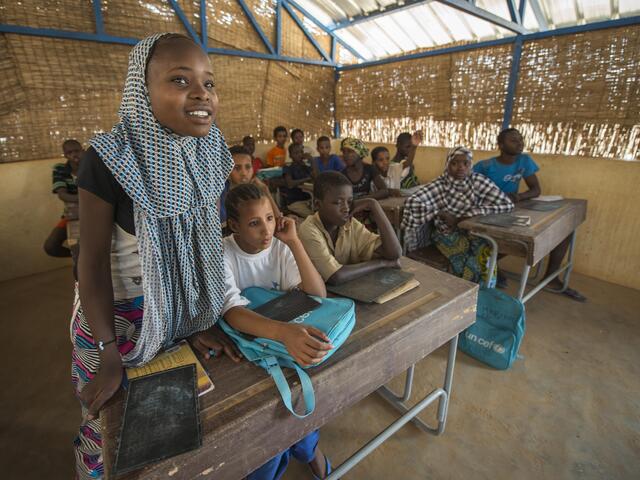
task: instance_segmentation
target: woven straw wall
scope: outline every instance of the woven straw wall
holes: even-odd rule
[[[337,115],[340,120],[342,135],[355,135],[370,141],[381,142],[395,142],[395,137],[401,132],[420,128],[425,131],[426,144],[438,146],[457,143],[472,144],[479,148],[488,148],[485,138],[495,137],[501,122],[511,60],[511,46],[454,53],[342,72],[337,88]]]
[[[595,31],[568,36],[553,37],[524,44],[514,105],[513,123],[524,132],[531,148],[540,153],[555,153],[584,156],[623,158],[627,159],[640,158],[640,26]]]
[[[86,142],[96,133],[110,129],[117,120],[117,112],[126,71],[129,46],[8,34],[0,36],[0,72],[4,78],[0,96],[0,161],[5,162],[59,157],[62,142],[69,137]],[[326,135],[331,133],[334,103],[334,70],[330,68],[210,54],[220,101],[218,122],[229,143],[238,142],[244,135],[251,134],[258,140],[271,140],[273,127],[282,124],[289,128],[300,127],[310,136]],[[165,0],[102,0],[103,14],[106,33],[117,36],[139,38],[160,31],[186,32],[183,25]],[[60,0],[45,3],[32,0],[24,0],[20,3],[0,5],[0,22],[29,26],[91,32],[95,29],[91,4],[84,0]],[[235,0],[207,0],[209,46],[214,47],[266,52],[266,48]],[[247,3],[267,37],[275,44],[275,0],[248,0]],[[297,45],[296,56],[319,59],[317,51],[295,24],[284,33],[291,45]],[[182,0],[180,5],[196,33],[200,34],[199,2]]]

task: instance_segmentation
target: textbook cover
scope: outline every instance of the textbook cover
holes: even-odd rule
[[[183,340],[176,345],[157,355],[155,358],[145,365],[138,367],[127,368],[126,373],[129,380],[148,375],[192,364],[196,364],[197,376],[197,381],[198,397],[203,395],[214,389],[214,385],[211,379],[197,358],[186,340]]]
[[[383,268],[339,285],[327,285],[327,290],[337,295],[368,303],[383,303],[392,299],[418,286],[419,282],[415,279],[413,274],[399,269],[389,268]]]

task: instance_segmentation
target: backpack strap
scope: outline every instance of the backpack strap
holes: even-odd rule
[[[296,364],[292,362],[292,366],[296,371],[300,380],[302,389],[302,393],[305,406],[305,413],[301,415],[295,412],[292,405],[292,394],[288,383],[283,373],[277,358],[274,356],[270,356],[263,359],[265,368],[272,377],[279,391],[283,401],[288,410],[295,416],[302,419],[313,413],[315,406],[315,397],[311,381],[307,373]]]

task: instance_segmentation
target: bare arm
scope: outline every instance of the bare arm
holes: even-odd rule
[[[338,285],[360,277],[377,270],[385,267],[398,268],[399,266],[398,260],[375,259],[355,264],[344,265],[326,280],[328,285]]]
[[[378,228],[382,244],[378,251],[386,260],[396,261],[402,254],[402,248],[395,232],[391,224],[379,203],[373,200],[366,200],[362,201],[358,200],[354,205],[354,209],[352,214],[361,210],[369,210]]]
[[[381,175],[377,171],[372,180],[376,188],[376,191],[367,196],[367,198],[380,199],[388,198],[390,195],[390,191],[387,187]]]
[[[524,178],[526,184],[529,189],[525,192],[516,194],[515,198],[511,198],[514,202],[523,201],[529,199],[534,198],[539,196],[541,192],[539,181],[536,174],[533,174]]]
[[[55,193],[56,193],[58,197],[61,201],[66,202],[77,203],[79,200],[79,195],[77,194],[69,194],[67,188],[62,187],[57,189],[56,189]]]
[[[110,257],[114,210],[112,205],[84,189],[79,189],[80,205],[80,235],[82,243],[78,265],[79,285],[80,298],[84,314],[96,343],[112,341],[115,337],[113,301],[113,291],[110,267]],[[100,368],[98,373],[82,391],[80,395],[82,401],[89,410],[89,418],[95,417],[102,406],[115,392],[120,384],[122,373],[122,361],[115,342],[106,345],[103,351],[98,350],[100,357]]]

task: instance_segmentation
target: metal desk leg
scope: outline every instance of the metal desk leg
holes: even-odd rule
[[[410,396],[413,378],[414,366],[408,368],[405,383],[405,389],[402,396],[398,396],[386,387],[381,387],[377,392],[395,408],[401,412],[402,416],[386,428],[338,467],[328,476],[326,480],[336,480],[350,470],[406,424],[411,421],[422,430],[437,435],[444,433],[448,409],[448,403],[450,398],[458,339],[457,335],[449,341],[449,351],[443,387],[435,389],[410,409],[403,404]],[[419,413],[436,400],[440,400],[437,413],[438,427],[433,429],[416,417]]]
[[[519,288],[517,298],[520,301],[524,303],[527,300],[523,300],[524,294],[527,284],[529,274],[531,266],[525,263],[521,274]]]

